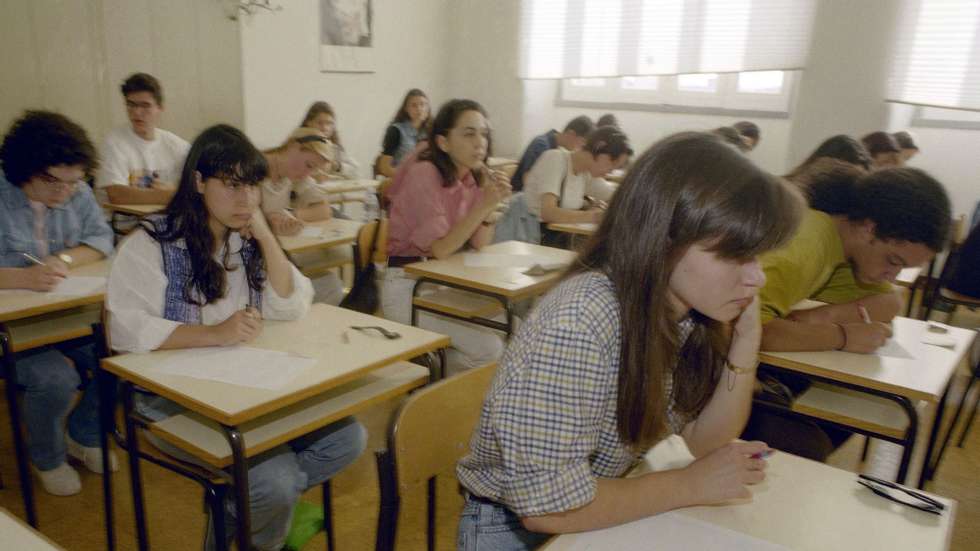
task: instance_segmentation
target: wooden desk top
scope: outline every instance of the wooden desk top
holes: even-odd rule
[[[58,546],[17,517],[4,508],[0,508],[0,539],[3,543],[4,549],[23,551],[64,551],[62,547]]]
[[[465,252],[457,253],[446,259],[413,263],[405,266],[405,273],[427,277],[433,280],[456,284],[472,289],[493,293],[514,300],[539,294],[549,287],[564,270],[555,270],[540,276],[530,276],[522,273],[528,268],[510,267],[490,267],[464,266],[464,254],[482,254],[480,253],[541,256],[555,262],[571,263],[576,257],[576,252],[516,241],[509,241],[488,246],[478,252]]]
[[[922,343],[921,339],[927,332],[927,322],[901,317],[896,317],[893,322],[894,339],[904,347],[914,358],[908,359],[834,351],[810,352],[760,352],[759,357],[762,362],[807,374],[822,376],[833,380],[851,383],[904,396],[914,400],[938,401],[955,370],[969,349],[976,335],[975,331],[944,325],[948,331],[945,335],[954,339],[957,343],[953,349]]]
[[[156,213],[166,208],[166,205],[152,204],[110,204],[108,203],[103,206],[110,211],[133,215],[136,216],[144,216]]]
[[[322,181],[316,185],[329,194],[337,194],[362,191],[372,191],[376,189],[381,182],[373,179],[335,180],[331,179]]]
[[[916,266],[902,269],[895,280],[895,284],[904,287],[912,287],[916,282],[921,273],[923,272],[924,268],[923,266]]]
[[[598,226],[596,223],[550,223],[546,226],[550,230],[580,235],[592,235],[596,230]]]
[[[320,249],[324,249],[352,243],[356,240],[358,232],[364,222],[335,218],[324,221],[305,224],[307,228],[320,228],[324,231],[322,237],[304,237],[300,234],[292,236],[278,236],[279,242],[285,252],[291,254]]]
[[[262,334],[247,346],[264,349],[291,352],[315,359],[316,364],[282,388],[274,390],[246,387],[176,375],[164,375],[152,370],[178,351],[158,351],[142,354],[132,353],[103,359],[103,368],[122,378],[136,383],[210,419],[230,425],[236,425],[326,391],[397,361],[406,360],[450,345],[449,337],[349,310],[317,303],[305,318],[295,321],[266,321]],[[393,340],[348,329],[351,325],[379,325],[402,334],[402,338]],[[348,343],[342,336],[346,330],[348,334]]]
[[[956,511],[956,501],[928,494],[947,505],[946,512],[938,516],[915,510],[878,497],[856,482],[856,474],[777,451],[768,461],[767,477],[764,482],[750,487],[753,494],[751,501],[719,506],[700,506],[681,509],[671,513],[724,528],[794,550],[811,551],[837,550],[886,551],[938,551],[948,548]],[[560,536],[552,540],[546,551],[650,548],[644,542],[657,541],[657,534],[644,529],[644,524],[653,524],[657,517],[600,531]],[[674,436],[656,446],[647,456],[642,471],[684,467],[693,459],[680,437]],[[717,542],[715,549],[726,549],[725,542]]]
[[[6,322],[85,305],[103,302],[105,291],[104,287],[93,294],[76,296],[66,295],[55,295],[25,290],[6,290],[0,293],[0,322]],[[107,277],[109,268],[109,260],[103,260],[71,270],[71,275],[84,276],[96,276]]]

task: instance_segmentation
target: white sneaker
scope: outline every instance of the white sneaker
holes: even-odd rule
[[[33,470],[37,474],[41,481],[43,488],[50,494],[58,496],[68,496],[76,494],[81,491],[81,484],[79,474],[66,462],[64,462],[54,469],[46,471],[42,471],[32,466]]]
[[[102,474],[102,451],[100,447],[87,447],[83,446],[68,435],[66,435],[67,451],[68,455],[80,461],[91,471],[97,474]],[[109,454],[109,461],[110,471],[115,472],[118,470],[118,462],[114,454],[110,449]]]

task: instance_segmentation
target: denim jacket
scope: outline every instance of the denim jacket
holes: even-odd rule
[[[79,184],[69,199],[60,206],[46,209],[45,227],[50,255],[62,250],[86,244],[108,256],[113,252],[113,232],[107,223],[91,189],[85,184]],[[30,263],[19,253],[26,252],[35,256],[39,255],[34,238],[34,212],[27,197],[21,189],[7,181],[4,173],[0,170],[0,267],[25,267]]]

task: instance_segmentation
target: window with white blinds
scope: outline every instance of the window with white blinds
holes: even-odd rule
[[[521,78],[536,79],[585,78],[795,70],[803,68],[807,57],[816,0],[522,0]]]
[[[888,92],[890,101],[926,106],[962,109],[980,110],[980,0],[902,0],[903,4],[896,39]]]

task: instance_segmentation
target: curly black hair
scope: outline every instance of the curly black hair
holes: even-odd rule
[[[86,175],[91,175],[98,166],[98,158],[95,148],[82,127],[61,114],[47,111],[27,110],[21,117],[14,121],[6,134],[0,147],[0,164],[8,181],[20,188],[33,177],[46,171],[49,167],[63,165],[82,165]]]
[[[922,170],[911,168],[891,168],[872,172],[858,181],[853,192],[853,202],[846,215],[851,221],[870,220],[875,223],[875,236],[880,239],[892,239],[924,244],[935,252],[943,250],[950,234],[951,222],[951,204],[945,189],[938,181]]]

